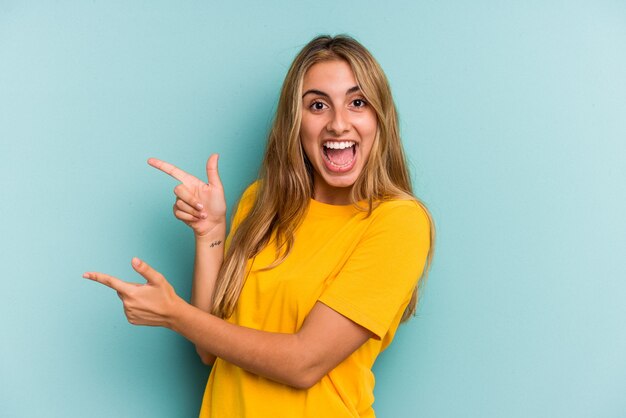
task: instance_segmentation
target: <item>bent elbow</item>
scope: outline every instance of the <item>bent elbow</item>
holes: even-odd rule
[[[315,353],[304,348],[294,350],[296,354],[285,362],[286,383],[288,385],[299,390],[307,390],[319,383],[326,374],[330,371]]]
[[[213,366],[213,365],[215,361],[215,357],[211,356],[200,356],[201,361],[204,365],[209,366]]]
[[[288,385],[299,390],[307,390],[314,386],[319,380],[307,379],[299,379],[297,380]]]
[[[208,366],[212,366],[214,364],[216,357],[209,353],[198,348],[196,348],[196,351],[202,363]]]
[[[288,382],[288,385],[296,389],[303,390],[307,390],[314,386],[324,377],[324,373],[319,373],[313,370],[309,369],[305,369],[291,375],[290,382]]]

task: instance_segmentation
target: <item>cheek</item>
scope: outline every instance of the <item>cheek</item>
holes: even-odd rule
[[[362,121],[361,128],[360,132],[363,140],[371,145],[376,137],[377,131],[377,120],[369,118]]]
[[[313,144],[311,140],[310,135],[309,137],[303,128],[300,133],[300,140],[303,152],[310,161],[312,156],[313,150]]]
[[[362,126],[362,130],[361,132],[364,146],[362,150],[366,159],[368,159],[375,139],[377,134],[377,121],[375,117],[372,119],[366,120]]]
[[[303,147],[308,151],[317,148],[319,132],[319,127],[312,120],[303,119],[300,129],[300,137]]]
[[[306,139],[302,137],[301,138],[302,150],[308,160],[311,161],[314,155],[314,151],[312,149],[310,141],[306,141]]]
[[[301,123],[301,132],[304,136],[311,137],[316,136],[318,129],[319,121],[315,118],[304,116]]]
[[[366,164],[369,159],[371,152],[373,144],[373,141],[371,141],[367,143],[367,146],[362,149],[363,163]]]
[[[378,121],[376,115],[372,112],[368,121],[368,125],[370,133],[373,138],[376,134],[378,125]]]

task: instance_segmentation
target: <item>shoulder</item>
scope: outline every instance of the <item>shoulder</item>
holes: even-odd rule
[[[252,208],[256,200],[257,193],[260,187],[259,185],[260,181],[256,180],[245,189],[243,193],[239,199],[237,204],[236,209],[233,213],[232,222],[232,228],[237,228],[244,218],[248,215]]]
[[[415,199],[395,199],[380,202],[371,213],[374,222],[378,224],[382,223],[393,227],[426,230],[430,230],[431,224],[431,217],[426,207],[422,203]]]
[[[416,251],[420,254],[429,248],[433,239],[433,228],[429,212],[422,203],[414,199],[397,199],[379,202],[368,217],[363,220],[367,225],[359,245],[373,245],[386,253],[402,253],[406,250]]]
[[[260,180],[256,180],[248,186],[244,191],[241,196],[238,203],[238,209],[249,210],[255,202],[257,194],[260,188]]]
[[[246,200],[253,199],[256,195],[260,188],[261,180],[256,180],[249,185],[248,185],[242,194],[240,201],[241,200]]]

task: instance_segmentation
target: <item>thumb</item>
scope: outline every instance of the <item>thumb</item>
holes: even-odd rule
[[[222,189],[222,184],[219,176],[218,169],[218,164],[219,154],[212,154],[207,161],[206,167],[207,177],[209,185],[217,187]]]
[[[158,284],[162,283],[166,281],[163,275],[141,260],[138,257],[133,258],[131,263],[134,269],[140,274],[144,277],[149,284]]]

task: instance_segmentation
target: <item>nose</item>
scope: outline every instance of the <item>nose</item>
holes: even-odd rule
[[[348,111],[347,109],[336,109],[333,113],[327,125],[327,130],[337,136],[339,136],[349,131],[350,127],[350,121]]]

